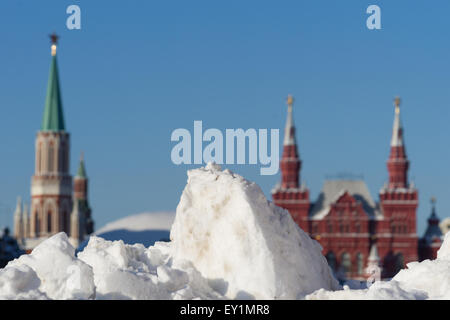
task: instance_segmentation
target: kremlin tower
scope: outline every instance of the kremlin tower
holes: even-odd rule
[[[66,232],[75,246],[88,234],[92,232],[93,226],[90,209],[87,200],[87,178],[85,172],[83,159],[81,160],[79,173],[75,178],[75,195],[73,192],[72,177],[69,172],[70,162],[70,135],[66,130],[64,119],[57,62],[57,36],[52,34],[51,61],[44,112],[40,131],[37,132],[35,144],[35,171],[31,181],[31,200],[30,215],[23,209],[19,198],[15,215],[15,236],[28,251],[33,248],[43,240],[59,232]],[[78,207],[75,214],[73,208]],[[75,219],[74,214],[80,218]]]
[[[394,274],[409,262],[418,260],[418,240],[416,230],[416,212],[418,204],[418,192],[414,185],[408,182],[408,177],[409,161],[407,157],[402,125],[400,117],[400,98],[396,97],[394,101],[395,110],[392,137],[390,147],[390,154],[387,162],[387,166],[389,177],[389,181],[380,191],[380,206],[383,216],[377,223],[375,235],[378,249],[381,256],[385,257],[383,268],[387,276]]]
[[[298,225],[304,230],[308,230],[308,214],[310,206],[309,195],[309,191],[304,185],[300,185],[300,172],[302,163],[299,157],[295,135],[295,127],[293,119],[293,97],[289,95],[287,99],[287,106],[288,106],[282,157],[280,164],[282,180],[280,185],[277,185],[272,191],[272,195],[275,204],[288,210]]]

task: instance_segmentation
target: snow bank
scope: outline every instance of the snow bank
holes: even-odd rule
[[[210,280],[211,284],[217,291],[230,298],[285,299],[296,299],[319,288],[336,289],[338,285],[332,276],[326,260],[322,254],[320,245],[297,226],[288,212],[274,205],[266,199],[259,186],[228,170],[221,171],[218,165],[209,164],[206,168],[188,171],[188,182],[183,192],[171,232],[172,247],[174,257],[191,261],[201,274]]]
[[[230,298],[285,299],[305,298],[310,299],[450,299],[450,232],[446,237],[436,260],[410,263],[389,282],[378,282],[363,290],[352,290],[346,285],[342,291],[332,276],[318,243],[310,238],[294,222],[288,212],[275,206],[266,199],[258,186],[227,170],[221,171],[220,166],[211,165],[188,172],[188,181],[178,206],[171,232],[171,242],[156,242],[154,246],[146,247],[141,244],[126,244],[122,241],[109,241],[96,236],[91,237],[83,251],[76,254],[65,233],[60,233],[43,242],[29,255],[24,255],[10,262],[4,269],[0,269],[0,299],[226,299]]]
[[[407,268],[400,271],[391,281],[383,282],[382,281],[376,282],[367,289],[361,290],[351,290],[344,285],[344,290],[336,291],[329,291],[321,289],[307,296],[306,299],[372,299],[450,299],[450,232],[448,232],[435,260],[425,260],[421,262],[412,262],[407,264]]]
[[[101,299],[206,299],[237,298],[288,299],[299,298],[320,288],[335,289],[339,286],[332,276],[318,243],[307,236],[293,221],[288,212],[276,207],[267,200],[258,186],[227,170],[223,171],[216,165],[210,164],[205,168],[189,171],[187,185],[182,195],[171,232],[171,242],[158,242],[153,246],[147,248],[140,244],[129,245],[121,241],[109,241],[95,236],[91,237],[86,247],[77,256],[64,233],[58,234],[43,242],[29,255],[25,255],[9,263],[5,269],[0,271],[0,298]]]
[[[75,250],[70,243],[65,233],[60,233],[39,244],[29,255],[24,255],[10,262],[0,273],[0,298],[6,299],[10,299],[14,297],[27,299],[32,298],[71,299],[87,299],[95,297],[95,289],[92,268],[74,256]]]

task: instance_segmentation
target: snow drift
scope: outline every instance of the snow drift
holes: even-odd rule
[[[227,170],[222,171],[218,165],[210,164],[204,168],[188,171],[188,184],[183,191],[171,232],[171,242],[157,242],[154,246],[146,247],[141,244],[126,244],[122,241],[109,241],[96,236],[91,237],[84,250],[76,254],[65,233],[60,233],[43,242],[29,255],[24,255],[10,262],[4,269],[0,269],[0,299],[226,299],[230,298],[287,299],[305,298],[314,299],[450,299],[450,232],[446,237],[436,260],[411,263],[391,281],[374,283],[369,289],[359,290],[341,289],[332,275],[318,243],[310,238],[294,222],[288,212],[275,206],[266,199],[258,186]]]
[[[159,242],[147,249],[141,244],[127,245],[120,241],[108,241],[96,236],[91,237],[86,247],[77,256],[64,233],[58,234],[40,244],[30,255],[21,257],[11,262],[0,273],[0,298],[105,299],[209,299],[232,298],[289,299],[299,298],[320,288],[331,290],[337,289],[338,285],[331,273],[318,243],[310,238],[294,222],[288,212],[275,206],[266,199],[258,186],[227,170],[223,171],[217,165],[209,164],[204,168],[188,171],[188,182],[182,195],[171,232],[171,242]]]

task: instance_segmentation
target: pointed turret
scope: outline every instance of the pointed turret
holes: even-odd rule
[[[41,125],[41,130],[37,132],[35,144],[35,168],[31,186],[31,210],[29,226],[29,238],[28,245],[32,248],[39,242],[35,239],[41,239],[59,232],[68,230],[70,212],[72,207],[73,186],[72,177],[69,172],[70,164],[70,135],[66,130],[64,121],[56,54],[58,37],[54,33],[51,37],[51,61],[44,112]]]
[[[76,248],[80,242],[81,239],[82,241],[83,232],[82,228],[84,224],[83,213],[80,207],[80,200],[74,199],[73,203],[73,207],[72,209],[70,226],[71,226],[70,234],[70,238],[72,243]]]
[[[51,35],[52,43],[51,50],[52,58],[50,68],[47,90],[45,105],[44,114],[41,127],[41,131],[65,131],[65,127],[59,82],[59,78],[56,53],[57,45],[57,41],[58,37],[55,35]]]
[[[298,156],[297,145],[295,135],[295,127],[293,119],[293,98],[290,94],[287,99],[287,106],[288,106],[282,157],[280,162],[281,174],[281,182],[272,191],[272,195],[275,204],[288,210],[296,223],[304,230],[308,231],[308,214],[310,206],[309,197],[309,191],[304,185],[300,187],[300,177],[301,161]]]
[[[28,206],[25,202],[23,205],[22,220],[23,230],[23,234],[24,238],[25,238],[29,237],[29,215]]]
[[[84,224],[81,229],[84,233],[80,234],[79,238],[83,238],[87,234],[91,234],[94,230],[94,222],[92,218],[91,210],[88,199],[88,178],[86,172],[85,166],[84,157],[83,153],[81,153],[79,166],[77,174],[74,180],[74,201],[78,203],[79,208],[78,210],[83,213],[83,218],[82,223]]]
[[[400,118],[400,98],[396,97],[394,101],[395,109],[394,121],[392,134],[390,155],[387,164],[388,169],[389,173],[389,183],[388,187],[392,189],[397,188],[408,188],[408,179],[407,175],[409,167],[409,162],[406,155],[405,145],[404,144],[403,129]]]
[[[288,110],[287,113],[287,119],[285,129],[285,133],[283,147],[283,153],[280,166],[281,168],[282,181],[281,182],[281,188],[291,189],[299,188],[299,177],[301,166],[301,161],[298,155],[297,146],[295,136],[295,126],[293,120],[293,105],[294,99],[290,94],[287,99]]]
[[[375,233],[384,235],[382,239],[378,239],[380,254],[384,258],[390,251],[398,253],[391,259],[384,259],[383,266],[385,272],[384,277],[393,277],[398,271],[400,266],[418,259],[418,239],[416,229],[416,212],[418,205],[418,192],[413,183],[410,184],[408,180],[409,161],[406,154],[404,135],[404,130],[401,122],[400,101],[400,97],[394,98],[394,105],[395,109],[392,136],[390,144],[390,152],[387,164],[389,178],[388,182],[380,191],[380,207],[383,219],[378,220],[375,224],[376,228]]]
[[[441,239],[442,235],[442,232],[439,226],[440,220],[436,213],[436,209],[435,206],[436,202],[436,198],[432,197],[431,202],[432,208],[430,216],[428,219],[428,225],[423,238],[428,242],[432,242],[434,238]]]
[[[80,158],[79,166],[76,177],[79,178],[87,179],[87,177],[85,168],[84,159],[84,155],[85,154],[81,153]]]
[[[24,237],[23,230],[22,210],[22,202],[21,197],[18,197],[17,200],[16,208],[14,214],[14,236],[16,239],[20,239]]]

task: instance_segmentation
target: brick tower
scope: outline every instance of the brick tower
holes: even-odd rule
[[[72,242],[77,245],[88,235],[92,233],[94,229],[94,223],[91,216],[91,209],[88,200],[88,178],[86,172],[83,153],[81,154],[79,166],[77,174],[74,178],[74,197],[73,199],[74,203],[71,218],[71,232],[70,234]]]
[[[65,127],[56,54],[58,36],[52,35],[51,54],[52,58],[50,68],[44,112],[41,128],[37,133],[35,143],[35,170],[31,180],[31,209],[29,215],[27,207],[19,198],[14,217],[14,229],[16,237],[24,248],[29,252],[41,242],[56,233],[64,232],[69,236],[72,243],[76,246],[88,235],[93,232],[94,225],[90,208],[87,197],[88,178],[87,178],[83,159],[81,159],[78,172],[72,185],[72,177],[69,172],[70,137]]]
[[[284,137],[282,158],[280,162],[281,174],[282,178],[280,183],[272,191],[272,196],[275,204],[288,210],[296,222],[304,231],[308,232],[308,215],[310,206],[309,195],[309,191],[304,185],[300,185],[300,172],[302,163],[299,157],[297,147],[295,136],[295,126],[293,120],[293,97],[288,95],[287,102],[288,110]]]
[[[394,274],[407,263],[418,259],[418,239],[416,231],[416,212],[418,204],[418,191],[408,180],[409,161],[407,158],[403,134],[403,129],[400,118],[400,100],[398,97],[394,100],[395,112],[389,159],[387,162],[387,167],[389,175],[389,181],[380,191],[380,205],[384,218],[377,222],[376,227],[376,240],[379,253],[383,261],[384,276],[388,277]]]
[[[56,54],[57,44],[57,35],[52,35],[51,53],[52,57],[43,119],[41,129],[37,134],[35,146],[35,173],[32,178],[31,193],[31,206],[30,237],[38,239],[47,237],[62,231],[69,233],[70,227],[70,216],[72,205],[72,178],[69,172],[70,135],[65,129],[60,89]]]

